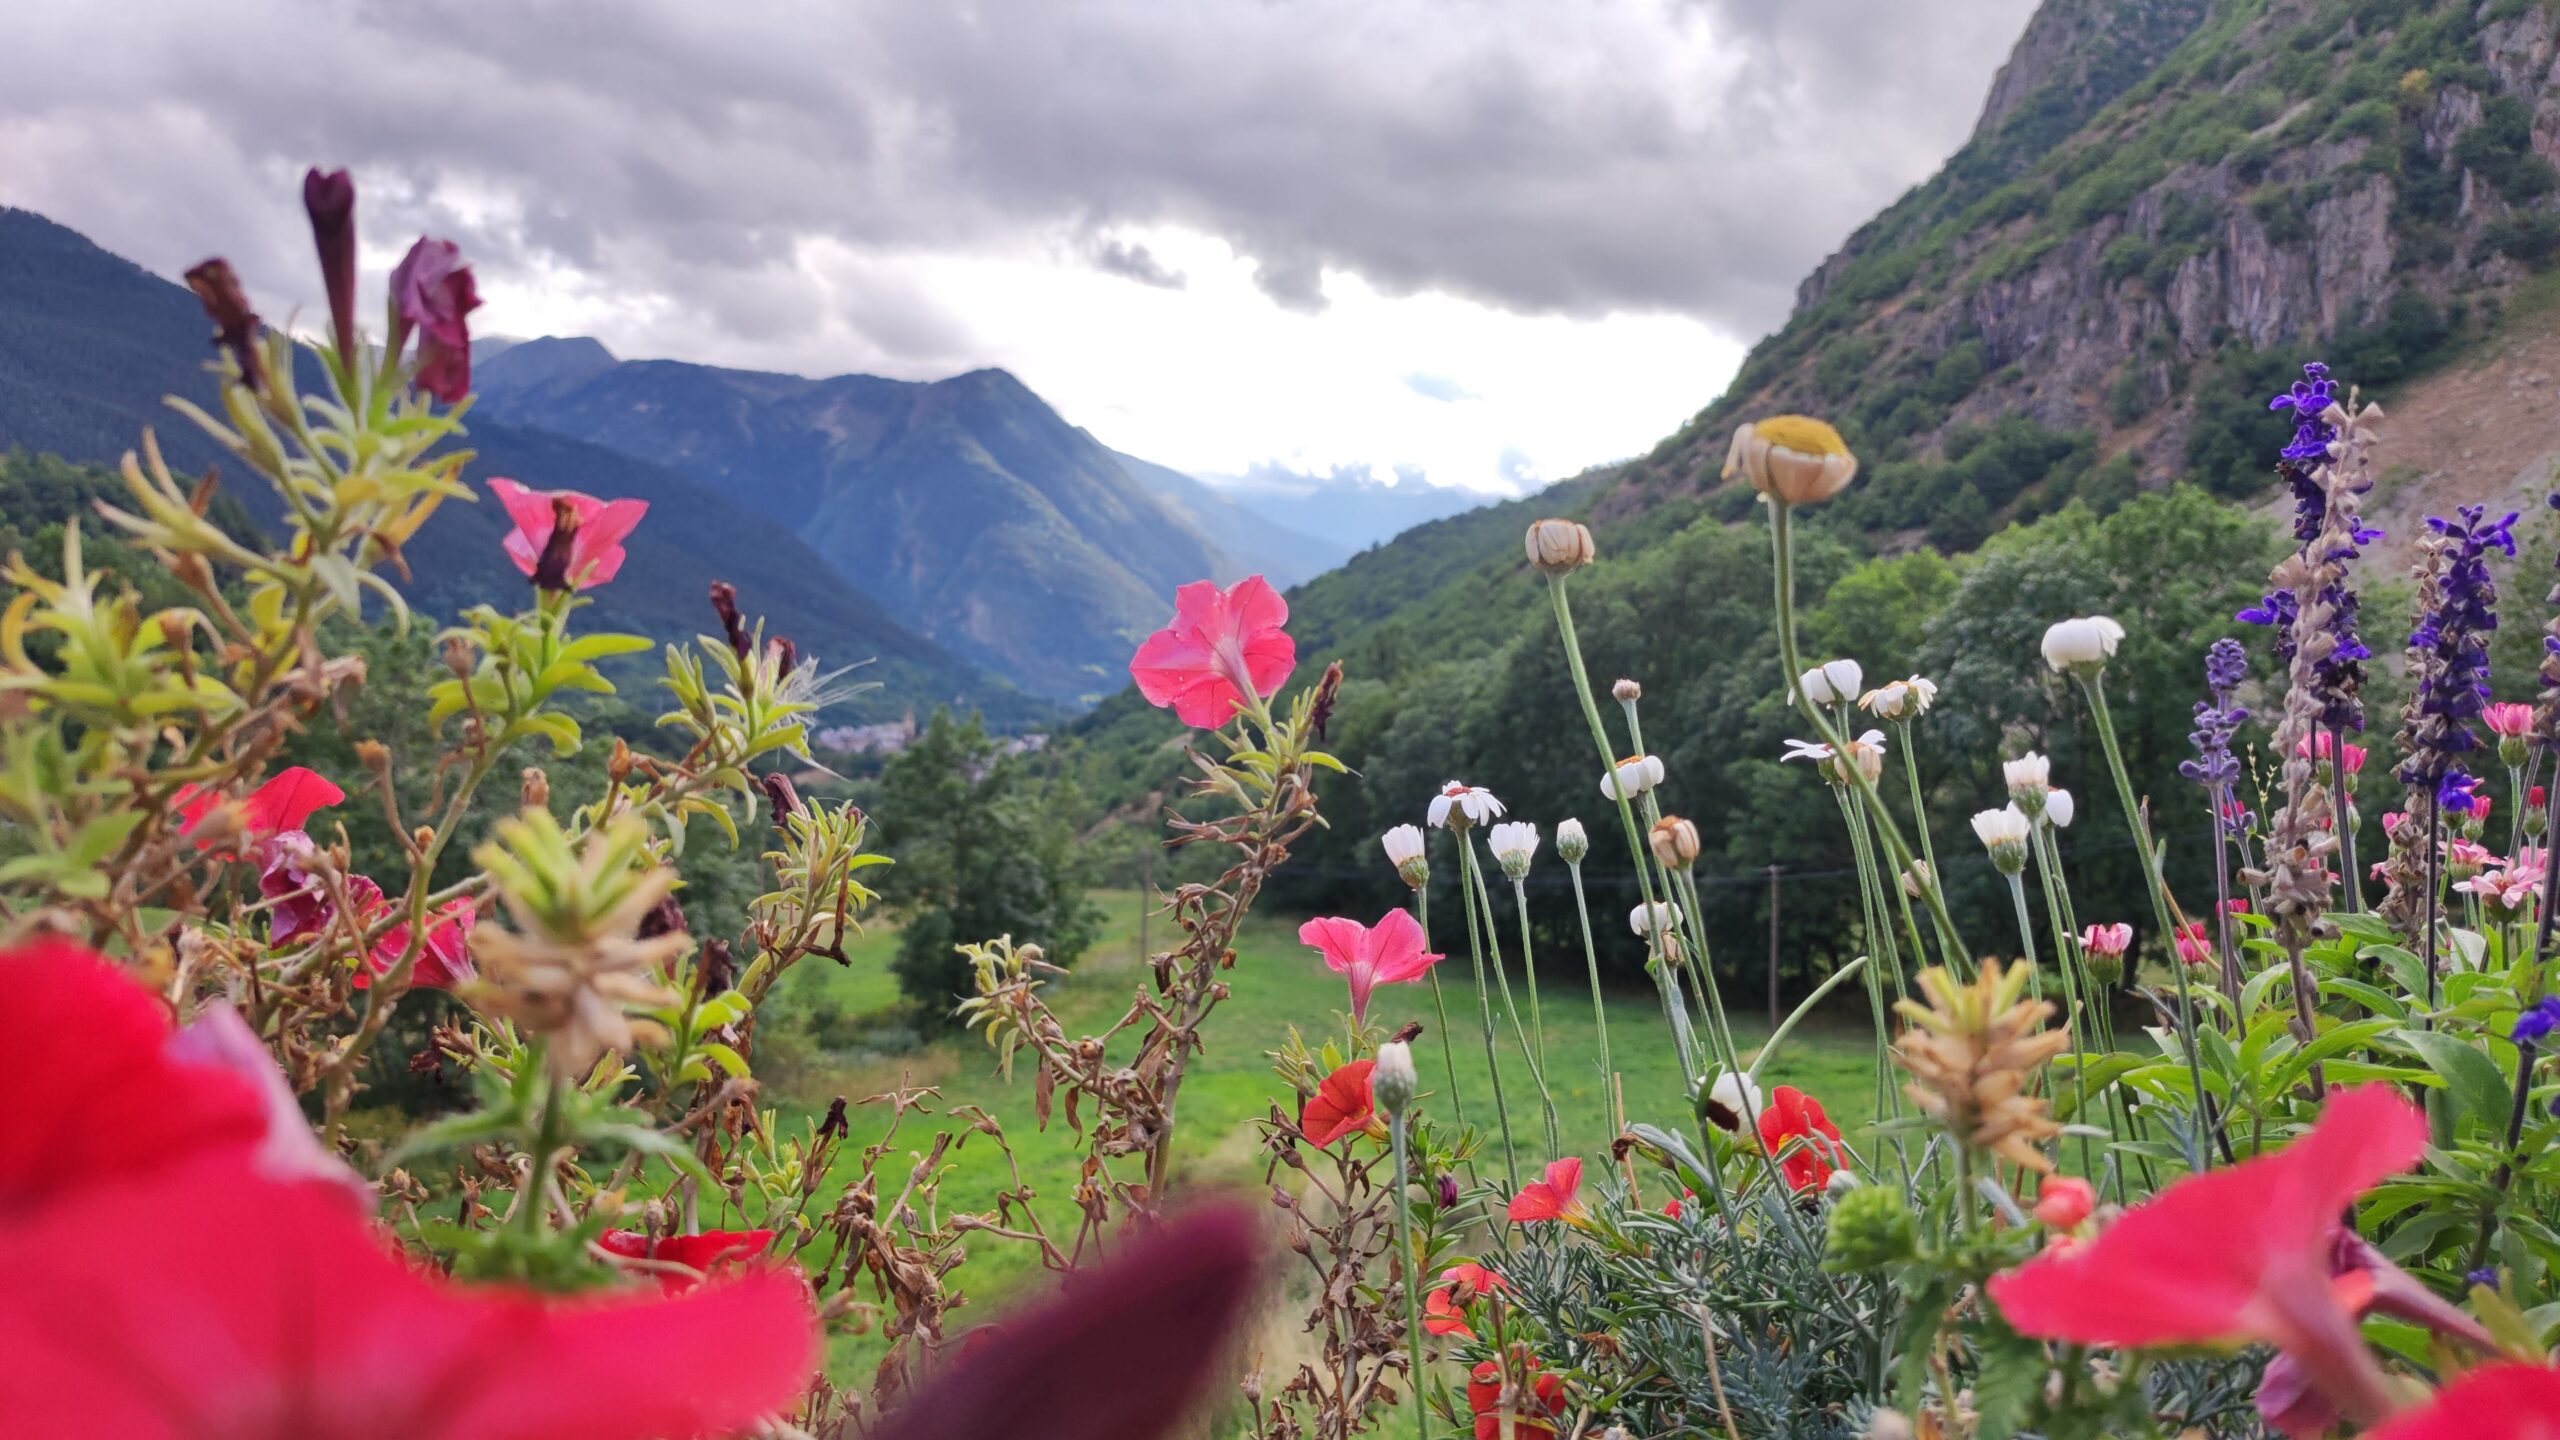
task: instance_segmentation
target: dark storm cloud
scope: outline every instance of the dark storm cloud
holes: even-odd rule
[[[1262,291],[1291,310],[1320,312],[1330,271],[1392,294],[1436,288],[1530,314],[1674,310],[1748,337],[1782,317],[1797,279],[1867,215],[1925,174],[1964,134],[2030,0],[1634,0],[1556,5],[1552,0],[945,0],[821,5],[644,0],[495,6],[451,0],[92,1],[22,15],[0,60],[0,200],[44,210],[167,273],[220,248],[257,284],[302,284],[308,253],[290,196],[302,165],[317,160],[356,168],[375,251],[420,228],[460,239],[492,279],[560,284],[617,297],[659,331],[773,338],[842,324],[891,357],[955,342],[950,326],[832,286],[807,262],[813,246],[873,255],[1009,250],[1155,224],[1219,236],[1253,261]],[[1094,266],[1153,285],[1179,279],[1140,246],[1067,242]]]
[[[1087,251],[1088,257],[1097,269],[1156,288],[1179,290],[1186,287],[1188,277],[1167,267],[1143,244],[1105,238],[1096,241]]]

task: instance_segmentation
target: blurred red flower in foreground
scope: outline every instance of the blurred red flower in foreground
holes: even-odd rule
[[[2502,1364],[2483,1367],[2460,1377],[2426,1404],[2396,1416],[2368,1433],[2367,1440],[2552,1440],[2560,1435],[2560,1370],[2524,1364]]]
[[[1781,1173],[1792,1190],[1799,1193],[1825,1186],[1834,1170],[1849,1165],[1849,1157],[1838,1130],[1818,1101],[1791,1086],[1779,1085],[1771,1093],[1771,1103],[1758,1117],[1758,1130],[1763,1145],[1777,1155],[1790,1139],[1804,1143],[1778,1161]]]
[[[2362,1341],[2353,1311],[2372,1296],[2372,1280],[2353,1276],[2333,1285],[2337,1217],[2368,1187],[2416,1163],[2428,1139],[2422,1114],[2384,1086],[2338,1092],[2311,1131],[2280,1152],[2180,1180],[2087,1241],[2045,1254],[1989,1281],[1989,1293],[2011,1325],[2028,1336],[2082,1344],[2136,1347],[2260,1341],[2277,1347],[2345,1415],[2367,1424],[2389,1408],[2381,1373]]]
[[[619,1257],[658,1263],[632,1267],[635,1273],[656,1279],[669,1293],[689,1289],[717,1268],[761,1257],[774,1239],[774,1230],[716,1231],[658,1237],[623,1229],[606,1229],[597,1239],[599,1247]],[[680,1266],[692,1273],[659,1266]]]
[[[1354,1018],[1364,1020],[1368,1001],[1377,984],[1412,982],[1423,977],[1443,956],[1425,951],[1426,939],[1418,922],[1405,909],[1390,910],[1375,926],[1365,926],[1345,916],[1310,919],[1298,930],[1301,943],[1319,950],[1330,970],[1347,978]]]
[[[43,942],[0,954],[0,990],[16,1016],[13,1111],[33,1122],[0,1127],[0,1217],[0,1409],[15,1434],[120,1436],[122,1440],[342,1440],[395,1434],[420,1440],[609,1440],[733,1430],[789,1402],[817,1360],[816,1324],[801,1280],[767,1271],[670,1299],[644,1292],[558,1303],[511,1287],[457,1285],[409,1263],[326,1182],[276,1179],[260,1153],[274,1138],[257,1086],[223,1057],[177,1058],[163,1005],[100,958],[65,942]]]
[[[563,513],[572,520],[572,531],[559,579],[561,588],[590,589],[613,580],[627,557],[623,543],[650,508],[645,501],[629,499],[604,500],[573,490],[539,491],[500,476],[487,481],[516,528],[503,540],[504,551],[522,574],[542,582],[541,566]]]
[[[474,902],[466,897],[450,901],[432,913],[426,937],[409,975],[411,987],[449,990],[477,976],[468,948],[469,936],[479,916]],[[366,965],[353,976],[353,989],[368,989],[370,975],[383,975],[393,968],[410,943],[410,927],[405,920],[386,931],[373,947]],[[369,925],[380,919],[389,904],[382,901],[365,912],[362,922]]]
[[[1580,1224],[1588,1214],[1579,1199],[1583,1165],[1579,1157],[1567,1157],[1550,1162],[1543,1179],[1522,1186],[1508,1205],[1507,1218],[1514,1222],[1560,1220],[1570,1224]]]
[[[1208,1203],[1121,1242],[1104,1265],[1068,1276],[1060,1293],[994,1326],[975,1331],[940,1376],[880,1421],[870,1440],[1153,1440],[1193,1417],[1226,1360],[1260,1282],[1265,1247],[1257,1207],[1237,1200]]]
[[[275,774],[239,803],[239,829],[255,840],[304,829],[311,814],[345,800],[343,789],[308,767],[295,766]],[[193,836],[224,802],[221,793],[188,784],[173,795],[182,835]],[[199,849],[208,849],[230,838],[219,831],[196,840]]]
[[[1305,1101],[1299,1128],[1308,1142],[1323,1148],[1342,1136],[1365,1130],[1376,1117],[1373,1086],[1374,1060],[1366,1059],[1344,1064],[1323,1079],[1315,1095]]]
[[[1544,1372],[1540,1359],[1515,1346],[1509,1378],[1500,1362],[1489,1360],[1477,1364],[1470,1373],[1467,1394],[1477,1440],[1506,1440],[1516,1436],[1555,1436],[1566,1409],[1563,1381]]]
[[[1289,616],[1285,600],[1258,574],[1222,591],[1214,582],[1202,580],[1179,587],[1174,621],[1142,642],[1131,663],[1132,678],[1151,705],[1173,708],[1182,723],[1198,728],[1219,729],[1250,701],[1274,694],[1293,670],[1296,656],[1294,640],[1282,630]]]

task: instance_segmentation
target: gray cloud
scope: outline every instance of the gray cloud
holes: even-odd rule
[[[781,1],[593,0],[523,8],[447,0],[241,0],[215,8],[178,0],[74,1],[25,18],[0,56],[0,200],[45,211],[168,274],[217,248],[258,276],[305,276],[308,249],[289,199],[301,166],[314,158],[357,169],[375,244],[424,228],[460,239],[494,283],[569,283],[616,297],[644,336],[722,335],[782,351],[824,335],[889,367],[919,367],[966,340],[947,320],[890,302],[807,257],[1008,250],[1064,241],[1102,269],[1153,285],[1180,280],[1141,247],[1076,242],[1120,228],[1180,224],[1220,237],[1254,260],[1263,292],[1288,309],[1320,311],[1329,270],[1393,294],[1440,289],[1524,313],[1679,312],[1745,338],[1783,317],[1796,281],[1856,224],[1930,170],[1961,139],[2032,0],[1692,0],[1671,10],[1638,1],[1102,0],[800,6]]]
[[[1096,241],[1087,251],[1088,257],[1097,269],[1156,288],[1179,290],[1187,286],[1187,276],[1166,266],[1143,244],[1105,238]]]

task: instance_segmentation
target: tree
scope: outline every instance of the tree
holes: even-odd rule
[[[902,993],[918,1006],[925,1028],[949,1027],[957,1001],[974,990],[969,967],[955,947],[1007,935],[1042,947],[1051,964],[1070,965],[1093,940],[1098,914],[1085,898],[1085,878],[1068,818],[1086,809],[1072,784],[1039,781],[1018,757],[1005,754],[974,716],[964,722],[939,711],[912,745],[883,770],[881,810],[882,840],[898,863],[885,874],[884,899],[902,914],[905,925],[895,969]]]

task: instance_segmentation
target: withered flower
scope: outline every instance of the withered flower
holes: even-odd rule
[[[355,291],[357,264],[357,236],[354,217],[355,190],[347,170],[323,172],[315,166],[306,173],[303,189],[304,204],[311,224],[331,315],[333,340],[341,365],[353,365],[356,351]]]
[[[232,353],[250,390],[263,393],[268,379],[256,338],[261,319],[249,303],[236,273],[225,259],[215,256],[186,271],[183,277],[215,328],[215,345]]]
[[[2068,1029],[2041,1029],[2055,1007],[2046,1001],[2023,998],[2032,971],[2022,966],[2005,970],[1996,958],[1986,958],[1974,982],[1960,985],[1942,966],[1923,970],[1917,978],[1928,1004],[1904,998],[1895,1007],[1911,1024],[1893,1051],[1896,1062],[1914,1077],[1904,1092],[1960,1141],[2039,1173],[2051,1173],[2054,1164],[2038,1147],[2062,1132],[2043,1098],[2026,1093],[2033,1072],[2070,1045]]]

